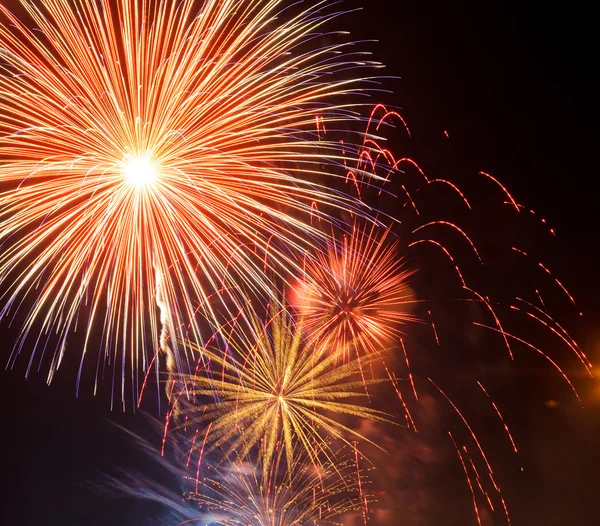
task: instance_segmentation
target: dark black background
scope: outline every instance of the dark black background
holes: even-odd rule
[[[600,358],[598,255],[597,150],[598,130],[596,36],[591,6],[584,2],[557,3],[522,1],[453,2],[362,0],[363,10],[337,21],[357,39],[378,39],[364,46],[388,66],[384,73],[402,78],[384,84],[396,93],[381,98],[400,107],[413,132],[412,149],[419,162],[434,176],[475,176],[480,169],[491,173],[507,184],[520,201],[543,213],[555,227],[561,252],[557,262],[559,273],[578,299],[585,316],[576,322],[574,333],[593,360]],[[130,468],[144,462],[143,457],[110,422],[123,424],[136,431],[146,429],[143,415],[111,411],[107,397],[93,397],[89,383],[75,399],[75,376],[66,367],[50,388],[45,385],[45,371],[25,381],[23,364],[14,370],[0,372],[2,524],[55,526],[140,525],[145,514],[154,512],[139,504],[103,498],[89,488],[101,473],[114,473],[115,466]],[[546,374],[523,374],[534,395],[532,403],[515,398],[514,420],[521,424],[514,430],[522,445],[521,460],[526,472],[504,481],[515,526],[584,525],[600,524],[600,507],[597,502],[600,430],[600,385],[581,378],[580,386],[586,409],[568,401],[551,410],[538,401],[551,397],[556,383],[549,369]],[[429,500],[437,524],[476,524],[468,508],[471,499],[460,471],[449,470],[445,484],[456,487],[456,495],[465,502],[459,505],[444,498]],[[4,353],[8,354],[13,333],[2,324]],[[412,526],[427,524],[409,514],[397,523]],[[343,5],[360,5],[353,0]],[[556,398],[567,397],[560,390]]]

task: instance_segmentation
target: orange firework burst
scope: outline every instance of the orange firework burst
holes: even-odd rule
[[[373,65],[343,53],[346,44],[309,45],[323,25],[337,14],[323,12],[327,2],[280,20],[281,0],[206,1],[198,11],[193,0],[162,2],[118,0],[116,10],[107,2],[45,0],[37,4],[21,3],[36,29],[32,29],[1,5],[0,52],[0,280],[4,284],[2,318],[29,296],[33,301],[11,359],[12,363],[30,334],[40,334],[34,348],[55,347],[49,380],[61,362],[69,333],[83,322],[83,357],[91,346],[100,348],[97,370],[108,366],[122,376],[121,393],[124,398],[127,375],[134,390],[139,390],[140,371],[147,370],[162,338],[153,307],[157,303],[170,340],[202,340],[196,314],[199,310],[208,321],[215,318],[209,299],[242,285],[255,294],[268,289],[263,267],[268,266],[277,274],[294,267],[293,251],[311,246],[322,233],[311,225],[313,215],[326,221],[333,208],[354,208],[358,203],[318,183],[327,163],[338,156],[336,144],[319,139],[314,126],[356,119],[349,106],[335,104],[336,97],[361,89],[356,79],[346,80],[336,73],[350,66]],[[186,354],[174,352],[167,360],[174,369],[185,370]]]
[[[297,286],[293,301],[300,311],[305,330],[320,348],[342,352],[347,356],[351,349],[358,353],[379,353],[391,342],[399,337],[402,323],[415,320],[407,308],[414,301],[408,280],[413,272],[406,269],[402,260],[397,254],[398,242],[389,240],[390,233],[389,229],[378,231],[374,225],[368,230],[362,230],[355,224],[351,232],[343,236],[342,240],[333,242],[326,253],[318,253],[314,261],[307,261],[303,274],[304,278]]]

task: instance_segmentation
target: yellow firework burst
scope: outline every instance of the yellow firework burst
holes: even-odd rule
[[[364,404],[353,403],[353,400],[367,399],[366,387],[379,381],[375,379],[365,379],[362,369],[371,363],[371,358],[354,359],[340,364],[336,355],[316,352],[306,344],[301,331],[287,310],[274,308],[267,324],[262,324],[254,315],[249,317],[249,324],[242,323],[231,335],[226,353],[206,348],[197,349],[211,374],[198,374],[189,380],[197,396],[215,397],[217,401],[203,405],[199,405],[188,411],[185,425],[210,422],[210,427],[206,432],[210,442],[225,447],[228,454],[235,451],[244,456],[255,446],[259,446],[265,470],[270,466],[278,444],[283,443],[289,468],[293,463],[294,442],[298,440],[313,462],[317,463],[321,457],[330,458],[329,438],[333,437],[349,444],[352,437],[363,438],[358,432],[340,421],[340,417],[355,417],[383,422],[389,420],[386,414]]]
[[[48,346],[47,334],[55,350],[49,378],[61,362],[70,330],[81,327],[84,357],[91,346],[101,348],[96,370],[109,366],[122,375],[121,390],[124,397],[127,375],[135,391],[159,344],[160,332],[153,307],[158,294],[160,304],[168,307],[171,338],[202,340],[196,310],[212,320],[211,300],[241,284],[251,292],[266,290],[265,265],[277,272],[294,267],[293,251],[310,246],[321,233],[310,225],[314,216],[326,221],[332,208],[353,208],[356,202],[327,188],[323,166],[338,155],[336,146],[316,136],[315,121],[324,125],[356,118],[349,107],[335,103],[337,97],[361,88],[356,80],[346,81],[336,72],[366,63],[347,54],[343,43],[313,44],[323,25],[336,14],[325,11],[327,1],[288,16],[281,0],[220,0],[168,2],[117,0],[112,2],[45,0],[35,3],[22,1],[23,21],[0,5],[0,275],[4,317],[27,297],[32,301],[13,360],[30,334],[40,334],[34,345],[38,351]],[[186,356],[177,352],[172,361],[184,371]]]

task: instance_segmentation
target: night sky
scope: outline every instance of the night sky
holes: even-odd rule
[[[399,106],[411,129],[410,152],[429,175],[467,182],[483,169],[504,182],[520,202],[543,214],[556,230],[554,269],[577,299],[584,317],[567,316],[566,323],[593,362],[600,362],[599,285],[597,274],[599,217],[596,154],[598,135],[598,82],[592,9],[582,2],[562,4],[508,1],[411,2],[376,0],[349,0],[342,5],[363,5],[364,9],[334,22],[335,29],[351,29],[354,40],[378,40],[362,45],[388,66],[384,74],[399,78],[384,81],[384,87],[395,92],[381,95],[383,103]],[[63,367],[51,387],[45,386],[46,370],[24,380],[24,360],[13,370],[0,372],[2,483],[2,525],[71,526],[143,525],[161,516],[158,509],[135,501],[105,497],[93,488],[104,474],[116,475],[118,469],[151,469],[146,458],[114,423],[143,434],[151,428],[145,415],[110,411],[107,382],[100,397],[93,397],[91,380],[75,398],[75,365]],[[582,526],[600,524],[597,474],[600,468],[600,381],[574,376],[585,406],[583,410],[550,368],[539,368],[525,360],[500,373],[495,386],[505,385],[501,401],[521,451],[518,460],[506,454],[506,466],[499,470],[514,526]],[[398,519],[401,526],[460,526],[476,524],[467,487],[457,459],[435,437],[398,437],[392,457],[398,464],[397,469]],[[8,356],[16,331],[1,323],[3,353]],[[488,449],[495,450],[495,439],[490,436]],[[579,371],[573,357],[570,372]],[[156,414],[152,402],[145,409]],[[502,453],[494,461],[503,466]]]

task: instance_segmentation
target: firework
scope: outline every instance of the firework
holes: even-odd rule
[[[127,431],[161,475],[159,480],[140,473],[123,471],[118,477],[106,476],[100,486],[110,492],[160,504],[165,511],[164,524],[186,524],[235,526],[330,526],[344,524],[347,518],[361,516],[366,520],[373,498],[370,492],[371,482],[369,476],[371,469],[363,467],[365,460],[357,451],[342,447],[335,450],[333,460],[315,464],[300,448],[294,452],[293,471],[288,470],[283,450],[279,448],[270,467],[265,474],[260,460],[252,456],[244,457],[238,456],[220,458],[219,451],[214,455],[205,455],[197,451],[186,452],[189,437],[184,433],[174,433],[169,436],[169,449],[163,454],[145,440]]]
[[[253,314],[232,333],[226,354],[207,348],[197,349],[205,363],[204,371],[189,379],[195,396],[216,397],[216,402],[198,405],[187,411],[186,426],[204,422],[208,427],[205,433],[210,443],[227,445],[227,455],[235,451],[244,456],[255,446],[259,446],[265,469],[269,468],[279,442],[283,443],[289,468],[293,466],[294,441],[298,439],[311,460],[317,464],[321,455],[329,459],[331,451],[327,444],[331,436],[349,444],[349,437],[364,438],[356,431],[339,421],[340,416],[388,422],[389,416],[364,404],[352,403],[353,399],[358,400],[367,398],[366,386],[378,383],[378,379],[365,379],[363,368],[373,362],[372,357],[361,360],[356,358],[339,365],[336,354],[317,353],[304,339],[300,328],[287,310],[272,306],[268,323],[262,324]]]
[[[402,324],[416,320],[407,309],[414,300],[408,281],[413,272],[405,269],[402,260],[397,253],[398,241],[389,242],[390,229],[380,230],[374,224],[367,230],[361,229],[355,224],[350,232],[339,241],[333,241],[326,253],[318,253],[314,259],[306,262],[301,282],[296,287],[293,303],[297,306],[306,332],[320,349],[342,353],[347,357],[352,350],[358,353],[380,353],[392,343],[396,344],[401,334]]]
[[[266,475],[258,464],[239,458],[221,468],[210,466],[204,470],[205,475],[196,481],[196,491],[187,494],[187,498],[196,504],[214,524],[225,526],[300,526],[309,524],[317,526],[340,525],[343,515],[365,516],[370,498],[363,490],[368,482],[362,470],[357,466],[354,456],[337,452],[335,460],[315,465],[312,460],[299,453],[291,471],[280,465],[286,462],[280,454]]]
[[[27,373],[47,348],[54,349],[49,381],[62,360],[69,335],[78,325],[84,345],[77,384],[88,349],[99,348],[95,375],[121,376],[121,398],[128,382],[136,392],[156,350],[162,348],[171,367],[185,372],[188,354],[166,350],[153,306],[158,303],[170,339],[203,341],[198,319],[215,319],[212,302],[229,295],[240,285],[255,295],[270,288],[263,269],[268,266],[276,275],[296,267],[294,252],[314,245],[324,234],[311,224],[314,218],[327,222],[333,209],[354,209],[359,202],[336,192],[320,179],[333,172],[325,167],[340,156],[336,145],[319,136],[317,128],[358,119],[352,106],[336,105],[339,96],[362,89],[355,77],[345,80],[341,71],[374,65],[347,52],[345,43],[314,44],[324,25],[338,13],[325,11],[327,3],[282,17],[282,0],[206,1],[198,11],[195,1],[161,2],[118,0],[115,7],[106,2],[45,0],[35,4],[23,1],[22,7],[32,21],[29,25],[1,6],[0,47],[0,278],[3,285],[1,318],[20,309],[26,317],[11,359],[12,365],[27,339],[38,333]]]

